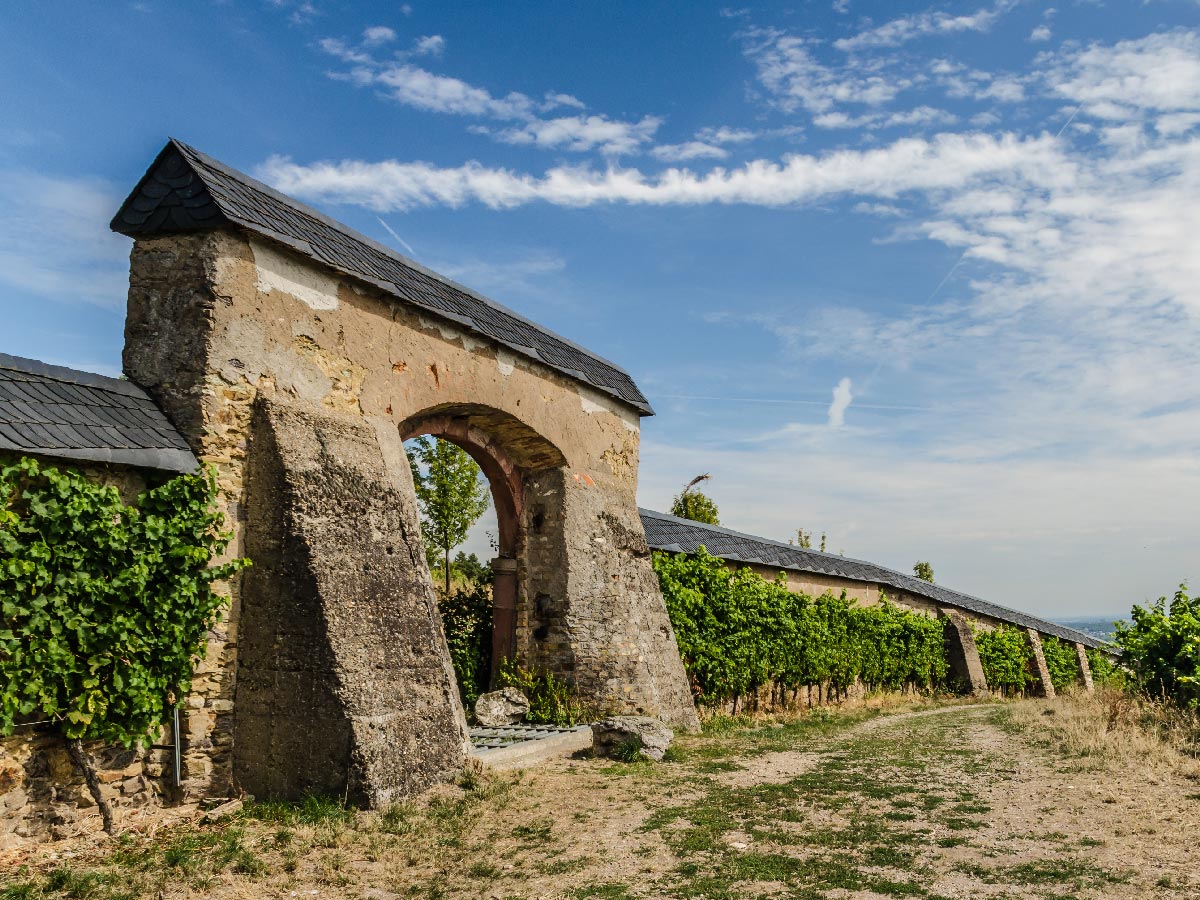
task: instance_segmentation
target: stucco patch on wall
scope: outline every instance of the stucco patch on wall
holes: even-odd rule
[[[600,413],[606,413],[619,418],[628,431],[635,433],[640,432],[640,419],[633,411],[614,402],[598,392],[590,390],[582,385],[577,385],[582,410],[589,415]]]
[[[264,294],[277,290],[296,298],[315,310],[332,310],[338,307],[338,281],[316,267],[295,260],[257,240],[251,239],[249,243],[253,254],[258,290]]]

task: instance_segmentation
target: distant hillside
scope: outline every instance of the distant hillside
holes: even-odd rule
[[[1107,641],[1112,641],[1114,634],[1114,621],[1119,617],[1088,617],[1086,618],[1064,619],[1055,619],[1057,623],[1074,629],[1095,638]]]

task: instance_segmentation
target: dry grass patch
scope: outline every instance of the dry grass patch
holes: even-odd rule
[[[1151,773],[1174,772],[1200,779],[1200,716],[1169,704],[1137,697],[1122,689],[1099,684],[1092,695],[1079,690],[1065,693],[1052,700],[1029,701],[1006,707],[1008,722],[1034,741],[1071,756],[1093,760],[1098,765]]]

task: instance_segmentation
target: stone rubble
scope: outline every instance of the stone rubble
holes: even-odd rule
[[[614,716],[593,724],[593,750],[596,756],[612,756],[616,749],[630,741],[638,740],[641,744],[640,755],[654,761],[661,761],[674,736],[673,731],[657,719],[641,716]]]
[[[475,716],[480,725],[491,727],[519,724],[523,722],[530,709],[530,702],[521,691],[513,687],[505,687],[496,691],[480,694],[475,705]]]

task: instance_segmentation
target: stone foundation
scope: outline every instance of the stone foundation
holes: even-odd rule
[[[81,776],[69,757],[62,737],[45,726],[24,726],[11,737],[0,738],[0,850],[10,849],[28,841],[62,839],[84,830],[91,832],[100,828],[95,802]],[[157,806],[175,799],[171,783],[171,750],[133,750],[93,745],[88,748],[96,763],[102,794],[108,799],[119,822],[123,811],[148,806]],[[169,729],[162,742],[170,742]]]

